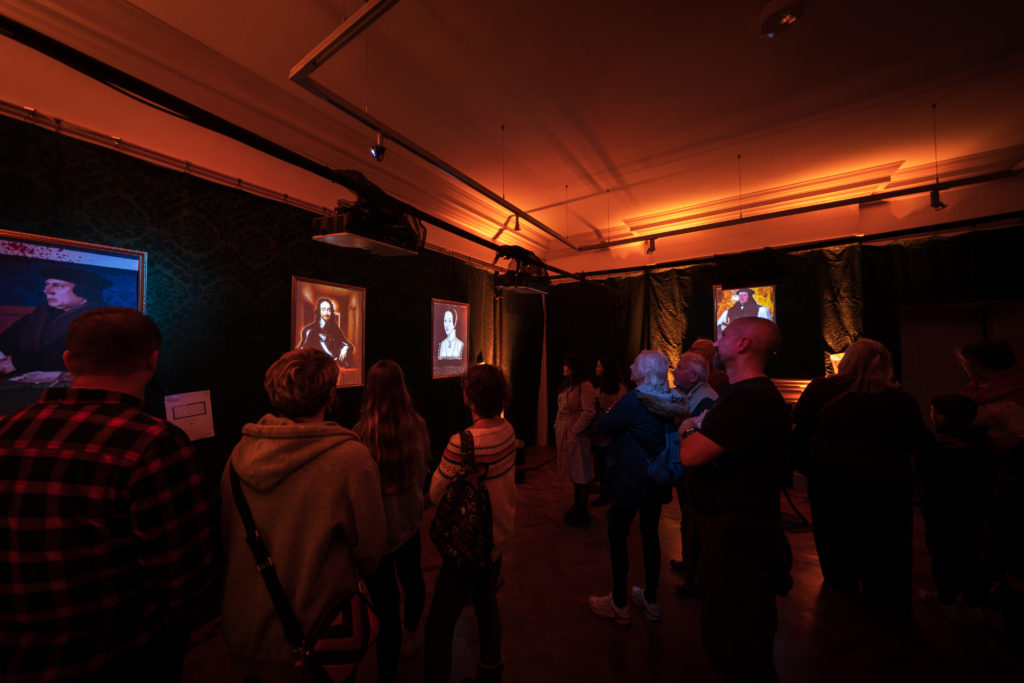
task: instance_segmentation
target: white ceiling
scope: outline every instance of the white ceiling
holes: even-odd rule
[[[756,15],[766,1],[664,2],[402,0],[320,67],[315,78],[375,118],[549,227],[574,247],[595,248],[603,241],[647,237],[693,225],[755,214],[934,181],[933,103],[942,180],[1016,168],[1024,157],[1024,2],[925,0],[809,0],[802,21],[773,41],[758,37]],[[366,153],[377,132],[308,93],[288,78],[292,68],[361,5],[353,0],[0,0],[0,13],[331,168],[355,169],[398,198],[479,236],[529,248],[550,263],[571,270],[654,262],[638,244],[579,253],[524,219],[521,232],[501,231],[512,212],[388,140],[385,160],[377,164]],[[185,130],[186,123],[140,123],[159,114],[96,86],[4,39],[0,51],[8,63],[0,98],[47,112],[268,186],[326,207],[349,192],[206,133]],[[782,230],[755,223],[665,238],[659,242],[657,258],[695,256],[807,240],[833,220],[842,232],[864,209],[854,206],[789,220]],[[451,248],[489,260],[489,255],[456,239]],[[444,235],[432,228],[430,241],[445,245]]]

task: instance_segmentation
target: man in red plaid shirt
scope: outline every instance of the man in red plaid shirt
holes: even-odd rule
[[[209,606],[214,581],[215,521],[201,487],[193,449],[179,428],[142,411],[142,395],[156,368],[162,335],[153,321],[129,308],[103,308],[85,312],[69,326],[64,362],[75,377],[70,388],[48,389],[37,403],[0,421],[0,501],[6,513],[0,520],[0,680],[180,680],[185,643],[196,616]]]

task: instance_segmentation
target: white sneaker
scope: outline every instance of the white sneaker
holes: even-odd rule
[[[647,619],[651,621],[660,621],[662,618],[662,611],[660,606],[657,602],[653,603],[647,602],[644,593],[644,589],[634,585],[631,590],[631,597],[634,604],[642,609]]]
[[[631,621],[628,606],[620,608],[614,604],[612,593],[610,591],[607,595],[601,596],[589,596],[588,601],[590,610],[596,615],[603,618],[612,619],[616,624],[624,626],[630,625]]]

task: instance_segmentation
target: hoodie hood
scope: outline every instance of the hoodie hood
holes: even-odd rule
[[[647,411],[662,420],[678,422],[690,415],[688,400],[677,391],[660,392],[654,391],[647,387],[638,387],[636,393],[637,398]]]
[[[243,480],[258,491],[269,491],[290,474],[324,453],[350,441],[359,441],[355,433],[333,422],[298,423],[290,419],[267,414],[256,423],[246,424],[242,430],[242,438],[231,453],[230,462]]]

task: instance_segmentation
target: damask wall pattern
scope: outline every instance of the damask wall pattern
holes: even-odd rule
[[[493,274],[435,252],[386,259],[313,241],[312,214],[172,171],[17,121],[0,117],[0,228],[145,251],[148,255],[147,313],[160,325],[165,340],[156,381],[156,395],[210,389],[217,437],[196,443],[212,474],[219,471],[245,422],[257,420],[268,408],[262,386],[264,371],[289,345],[291,275],[362,287],[367,291],[366,368],[380,358],[393,358],[403,366],[416,405],[425,416],[438,454],[449,434],[466,426],[459,379],[430,380],[430,297],[467,301],[471,304],[470,352],[491,361],[493,318]],[[512,380],[521,389],[518,431],[528,435],[536,415],[536,367],[528,370],[513,351],[508,370],[528,375]],[[341,389],[337,420],[350,427],[357,419],[361,388]],[[539,355],[540,335],[505,345],[522,349],[525,360]],[[150,407],[162,415],[162,405]],[[530,315],[543,315],[529,306]]]

